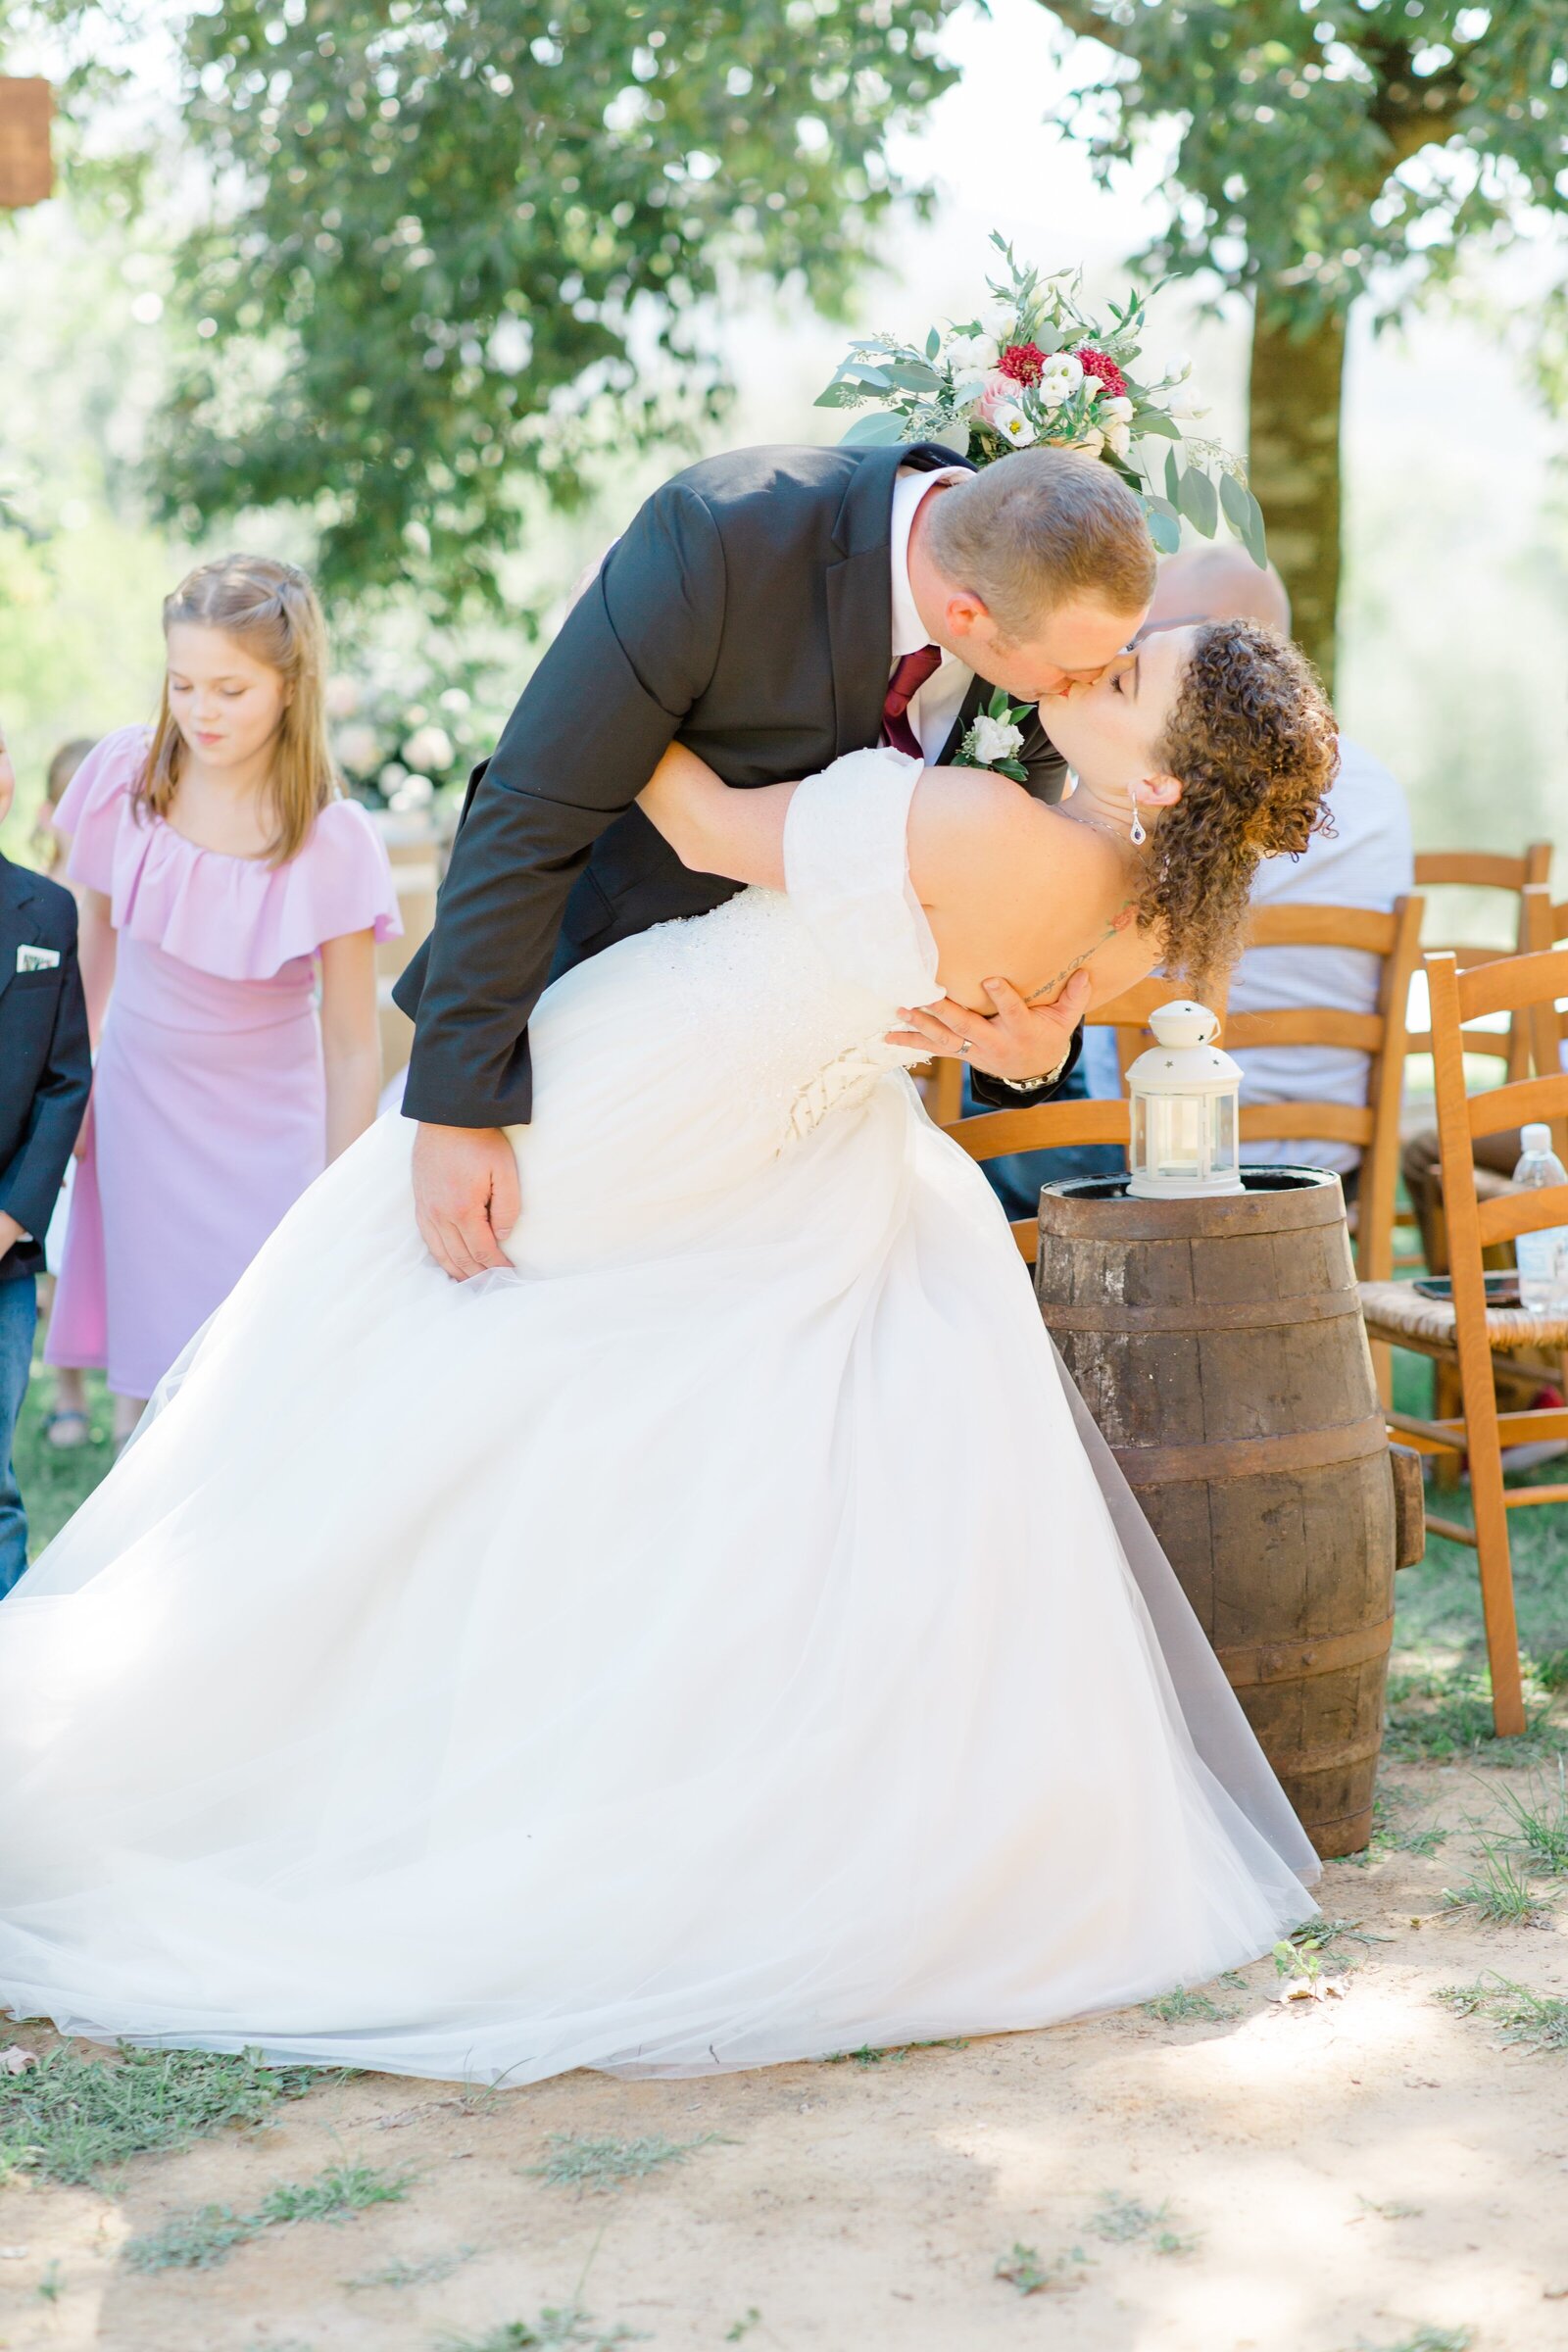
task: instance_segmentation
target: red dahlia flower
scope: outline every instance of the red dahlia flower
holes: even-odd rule
[[[1046,355],[1032,341],[1007,346],[1002,353],[998,364],[1001,374],[1025,385],[1034,385],[1040,381]]]
[[[1125,397],[1127,390],[1125,377],[1114,362],[1104,353],[1093,347],[1079,347],[1075,355],[1087,375],[1093,375],[1099,379],[1105,393],[1112,397]],[[1005,358],[1002,364],[1005,369]]]

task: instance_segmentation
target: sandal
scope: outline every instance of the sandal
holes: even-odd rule
[[[43,1436],[46,1444],[56,1450],[73,1450],[90,1444],[92,1434],[87,1412],[76,1409],[66,1409],[49,1414],[43,1425]]]

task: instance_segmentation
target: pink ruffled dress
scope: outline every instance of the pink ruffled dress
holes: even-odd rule
[[[371,928],[379,941],[402,931],[388,857],[368,814],[352,800],[328,805],[299,855],[281,866],[194,846],[161,819],[139,817],[129,796],[150,737],[136,726],[109,734],[79,766],[57,810],[57,829],[70,839],[69,877],[111,898],[117,940],[116,979],[98,1052],[87,1150],[77,1172],[45,1359],[56,1366],[104,1368],[115,1393],[144,1398],[225,1297],[276,1224],[325,1165],[325,1089],[315,956],[325,940]]]

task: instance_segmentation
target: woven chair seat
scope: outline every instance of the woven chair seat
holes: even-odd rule
[[[1370,1334],[1397,1343],[1402,1339],[1451,1348],[1455,1343],[1455,1311],[1450,1301],[1423,1297],[1409,1283],[1376,1282],[1359,1285],[1362,1314]],[[1568,1315],[1539,1315],[1520,1308],[1488,1307],[1485,1315],[1489,1342],[1494,1351],[1506,1353],[1539,1349],[1552,1351],[1568,1348]]]

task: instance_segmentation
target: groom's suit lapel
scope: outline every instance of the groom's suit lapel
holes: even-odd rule
[[[927,471],[966,462],[936,443],[874,449],[858,463],[841,504],[832,536],[841,558],[829,566],[826,577],[827,611],[835,710],[835,748],[838,755],[877,743],[892,662],[890,550],[892,498],[896,476],[902,466]]]

